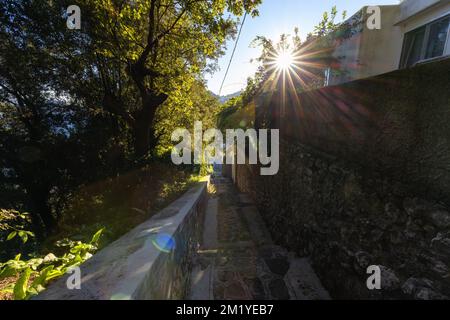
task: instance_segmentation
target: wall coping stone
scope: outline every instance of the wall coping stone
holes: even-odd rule
[[[172,254],[159,250],[153,243],[157,234],[171,235],[172,239],[176,239],[176,234],[185,228],[185,224],[190,217],[190,213],[194,212],[197,205],[203,198],[206,192],[208,182],[206,181],[192,188],[182,196],[148,220],[139,225],[117,240],[102,249],[91,258],[81,265],[81,289],[68,289],[66,283],[70,275],[66,275],[53,283],[44,291],[34,298],[38,300],[127,300],[148,298],[149,292],[143,292],[143,288],[148,287],[143,283],[149,281],[148,277],[156,276],[160,272],[152,272],[158,259]],[[173,251],[177,250],[176,246]]]

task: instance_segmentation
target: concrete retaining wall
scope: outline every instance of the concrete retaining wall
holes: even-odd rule
[[[193,188],[180,198],[146,222],[138,226],[131,231],[96,254],[81,266],[81,290],[69,290],[66,285],[67,277],[63,277],[52,284],[46,290],[36,297],[37,299],[102,300],[159,299],[182,299],[187,296],[190,284],[191,258],[198,245],[201,233],[201,227],[206,200],[206,192],[207,182],[201,182],[197,187]]]

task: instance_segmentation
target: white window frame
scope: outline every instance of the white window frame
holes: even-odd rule
[[[445,15],[418,27],[405,33],[401,55],[399,68],[406,68],[411,67],[420,63],[423,63],[427,61],[431,61],[445,56],[450,54],[450,22],[447,31],[447,36],[442,55],[430,58],[425,59],[427,47],[429,39],[430,29],[431,25],[440,21],[440,20],[444,20],[450,17],[450,13]],[[416,31],[425,26],[425,32],[421,49],[420,59],[412,65],[408,66],[406,64],[408,60],[408,56],[404,52],[409,48],[405,48],[406,44],[407,36],[408,34]]]

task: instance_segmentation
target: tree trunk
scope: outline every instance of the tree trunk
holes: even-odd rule
[[[160,75],[144,65],[149,52],[145,51],[137,62],[129,66],[128,71],[140,93],[142,104],[141,108],[133,113],[133,117],[134,121],[131,125],[133,129],[134,139],[134,150],[136,158],[140,158],[146,155],[150,150],[156,146],[156,140],[154,136],[154,119],[158,107],[166,101],[168,97],[166,94],[151,89],[146,81],[146,78],[155,78]]]
[[[153,124],[157,109],[167,98],[167,95],[163,94],[157,94],[151,93],[146,95],[142,98],[143,104],[143,108],[137,112],[133,129],[134,137],[134,142],[135,154],[138,159],[146,155],[148,152],[156,147],[157,141],[154,134],[154,129]]]
[[[153,132],[151,123],[152,119],[148,119],[143,118],[136,121],[135,125],[133,129],[134,146],[134,150],[136,158],[140,158],[146,155],[153,146],[151,146],[151,136]]]

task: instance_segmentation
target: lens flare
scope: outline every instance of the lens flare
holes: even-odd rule
[[[171,235],[163,233],[159,234],[157,234],[152,240],[153,245],[159,250],[163,252],[168,253],[175,249],[175,244],[176,244],[175,240]]]
[[[290,51],[284,50],[280,52],[279,52],[276,58],[276,61],[275,61],[277,69],[282,70],[284,71],[290,69],[294,62],[294,57],[292,52]]]

